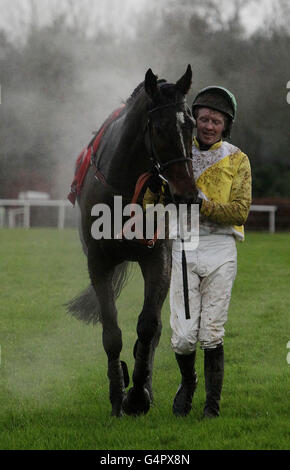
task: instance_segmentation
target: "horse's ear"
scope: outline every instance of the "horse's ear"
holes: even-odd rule
[[[158,77],[152,72],[151,68],[149,68],[146,73],[145,76],[145,82],[144,87],[145,85],[145,90],[148,96],[152,99],[153,99],[156,94],[158,89],[157,80]]]
[[[188,92],[191,86],[192,80],[192,70],[190,64],[189,64],[185,73],[176,83],[176,85],[183,94],[186,95]]]

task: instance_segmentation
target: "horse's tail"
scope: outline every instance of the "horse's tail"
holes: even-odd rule
[[[94,324],[102,320],[101,316],[99,300],[98,299],[95,290],[91,284],[89,287],[80,293],[81,294],[70,301],[66,304],[69,313],[76,317],[76,318],[85,322]],[[128,280],[130,271],[129,268],[132,263],[126,261],[121,264],[116,266],[113,277],[113,285],[114,299],[116,300],[120,294],[122,289],[125,285]]]

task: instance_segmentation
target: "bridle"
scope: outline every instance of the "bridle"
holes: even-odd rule
[[[161,163],[155,150],[153,142],[152,127],[152,121],[151,119],[152,113],[158,110],[166,108],[171,106],[175,106],[181,104],[185,104],[185,100],[180,102],[172,103],[165,105],[156,107],[152,109],[148,112],[149,116],[148,118],[146,130],[149,136],[149,156],[153,163],[154,169],[157,173],[160,178],[164,180],[168,183],[168,180],[164,177],[163,172],[170,166],[177,163],[185,163],[191,162],[191,157],[178,158],[166,161]],[[182,267],[183,289],[184,298],[185,314],[185,318],[190,320],[189,298],[188,289],[187,264],[184,246],[184,241],[182,237],[180,237],[182,245]],[[158,236],[157,230],[155,233],[154,239],[147,242],[147,246],[153,247]],[[174,195],[169,184],[169,189],[173,202],[176,202]],[[179,220],[177,225],[179,237]],[[145,143],[146,145],[146,138]]]
[[[172,159],[165,162],[160,162],[156,150],[154,146],[153,131],[152,118],[152,114],[157,111],[170,107],[175,106],[182,104],[185,104],[185,101],[181,101],[179,102],[171,103],[164,105],[158,106],[148,111],[148,118],[145,130],[145,143],[149,157],[153,164],[153,168],[160,178],[168,182],[166,178],[164,177],[163,172],[170,166],[177,163],[191,162],[191,157],[184,157]]]

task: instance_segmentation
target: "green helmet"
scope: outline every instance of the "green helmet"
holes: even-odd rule
[[[192,112],[194,116],[197,107],[207,107],[221,112],[225,114],[230,118],[233,124],[235,118],[237,107],[237,103],[234,95],[230,91],[223,87],[219,86],[209,86],[202,89],[196,96],[193,102],[192,107]]]

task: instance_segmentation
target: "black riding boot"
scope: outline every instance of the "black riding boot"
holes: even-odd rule
[[[219,405],[221,394],[223,382],[224,370],[224,354],[223,345],[219,345],[214,349],[204,349],[204,367],[205,381],[206,399],[203,416],[210,418],[219,416]]]
[[[195,361],[196,353],[195,351],[189,355],[180,355],[176,353],[175,356],[181,373],[182,379],[173,402],[173,413],[177,416],[187,416],[192,408],[192,403],[193,395],[197,385],[197,375],[194,367]]]

